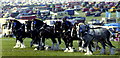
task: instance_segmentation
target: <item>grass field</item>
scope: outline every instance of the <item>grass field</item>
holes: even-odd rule
[[[84,53],[79,52],[67,53],[63,52],[62,50],[58,51],[53,51],[49,50],[47,51],[43,50],[43,51],[38,50],[40,51],[36,51],[32,50],[35,49],[30,47],[30,43],[31,39],[29,38],[24,39],[24,44],[25,42],[26,48],[25,49],[17,48],[19,49],[14,49],[13,47],[15,44],[15,38],[1,38],[0,41],[2,41],[2,56],[84,56]],[[109,51],[107,47],[107,54],[105,55],[95,55],[97,54],[101,51],[97,51],[92,54],[95,54],[91,56],[110,56],[108,51]],[[120,49],[120,44],[118,42],[112,41],[113,45],[117,48],[115,49]],[[78,49],[78,42],[76,41],[74,41],[74,48]],[[52,40],[48,39],[46,40],[46,44],[51,46],[51,41]],[[64,48],[65,46],[64,47],[64,42],[62,42],[62,45],[61,43],[60,48]],[[116,51],[115,55],[114,56],[120,55],[120,52]]]

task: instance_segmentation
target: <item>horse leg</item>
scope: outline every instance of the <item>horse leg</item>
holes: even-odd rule
[[[90,45],[92,49],[91,51],[94,52],[92,51],[96,51],[96,44],[92,42],[90,42]]]
[[[87,50],[87,46],[88,42],[85,40],[81,41],[82,44],[80,45],[83,47],[79,47],[79,51],[82,52],[86,52]]]
[[[115,48],[111,47],[110,48],[110,54],[113,55],[115,54]]]
[[[108,39],[106,43],[110,46],[110,53],[111,55],[115,54],[115,48],[109,40]]]
[[[87,53],[86,51],[85,55],[92,55],[91,44],[89,42],[87,45]]]
[[[40,39],[36,39],[36,42],[38,42],[38,46],[34,48],[36,49],[33,50],[44,50],[45,43],[43,42],[45,42],[45,38],[41,37]]]
[[[40,42],[40,38],[39,40],[40,37],[35,37],[35,40],[34,38],[33,43],[34,47],[38,47]]]
[[[34,40],[33,39],[30,43],[30,47],[34,46],[33,45]]]
[[[91,52],[93,53],[94,50],[95,52],[95,47],[93,42],[91,40],[90,45],[89,47]]]
[[[56,40],[54,39],[56,38],[51,38],[52,42],[52,46],[51,49],[54,50],[58,50],[57,47],[58,45]],[[55,46],[56,46],[56,47],[55,48]]]
[[[21,42],[21,47],[19,48],[25,48],[25,46],[23,42]]]
[[[58,38],[58,43],[56,45],[56,49],[59,50],[59,46],[61,43],[61,38]]]
[[[20,40],[19,42],[18,37],[16,37],[16,45],[12,48],[19,48],[20,46]]]
[[[95,44],[95,51],[98,50],[102,49],[101,48],[98,44],[98,42],[93,43]]]
[[[31,44],[34,45],[35,49],[33,50],[39,50],[39,45],[36,45],[37,41],[37,37],[36,36],[31,39],[33,39]],[[38,42],[39,43],[40,43],[39,39]]]
[[[105,42],[102,41],[100,42],[103,48],[102,49],[100,53],[101,54],[105,54],[105,46],[106,46]]]
[[[41,40],[41,43],[39,43],[41,46],[41,50],[44,50],[45,48],[44,49],[45,45],[45,38],[41,38],[40,42]]]
[[[67,38],[63,38],[63,39],[65,43],[66,48],[65,48],[64,52],[68,52],[69,48],[68,50],[69,44],[67,40]]]
[[[80,38],[79,43],[79,51],[82,51],[83,50],[82,46],[83,48],[84,40],[83,42]]]
[[[25,45],[24,45],[22,37],[21,38],[21,35],[19,39],[21,43],[21,47],[19,48],[25,48]]]
[[[68,53],[69,52],[74,52],[73,47],[73,40],[68,41],[70,42],[70,45]]]
[[[86,46],[86,51],[85,55],[92,55],[92,50],[91,49],[92,43],[91,45],[92,41],[90,38],[89,40],[87,39],[84,40],[85,43],[83,47],[85,48]],[[88,35],[87,37],[89,37]]]

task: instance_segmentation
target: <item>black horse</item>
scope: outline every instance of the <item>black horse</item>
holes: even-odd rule
[[[57,38],[58,38],[58,45],[62,44],[61,43],[62,33],[62,22],[60,21],[56,21],[54,24],[54,32],[56,36],[54,37]],[[59,48],[59,47],[58,46],[58,48]]]
[[[61,42],[60,38],[58,39],[59,43],[57,45],[57,42],[55,38],[58,38],[57,34],[54,32],[55,28],[54,30],[54,26],[50,26],[45,23],[44,24],[39,30],[39,34],[40,40],[39,47],[38,45],[37,50],[41,50],[45,49],[45,39],[48,38],[46,39],[50,38],[52,40],[53,44],[51,48],[51,49],[55,50],[58,49],[59,44],[61,44]],[[54,46],[55,44],[56,46],[57,47]]]
[[[78,38],[74,36],[71,36],[72,33],[71,33],[73,25],[70,21],[68,21],[65,19],[63,19],[62,28],[62,38],[65,43],[66,49],[65,48],[64,52],[73,52],[74,51],[72,47],[73,45],[73,40],[78,40]]]
[[[33,45],[36,46],[34,45],[38,46],[37,43],[38,45],[38,40],[37,39],[39,38],[38,34],[38,30],[37,29],[33,27],[33,21],[29,20],[30,21],[25,21],[26,29],[26,33],[27,37],[32,39],[32,41],[30,43],[30,47],[32,47]]]
[[[12,48],[20,48],[18,47],[22,48],[25,48],[25,46],[23,42],[23,39],[22,38],[26,37],[25,34],[26,34],[25,31],[25,25],[16,20],[12,20],[12,22],[11,20],[12,24],[11,28],[12,26],[12,31],[16,38],[16,45]]]
[[[31,23],[33,22],[29,21],[26,21],[25,25],[24,22],[23,24],[21,23],[17,20],[10,20],[12,21],[8,21],[12,23],[12,26],[9,26],[9,28],[12,28],[12,31],[16,38],[16,45],[12,48],[20,48],[18,47],[23,48],[25,48],[25,45],[23,43],[23,38],[27,38],[25,37],[29,38],[32,38],[32,40],[36,40],[36,38],[39,38],[36,30],[35,31],[31,30]],[[35,41],[31,41],[31,46],[35,43],[37,43]],[[27,27],[27,31],[25,31],[25,26]]]
[[[91,25],[82,25],[84,26],[80,27],[80,31],[81,30],[83,31],[79,33],[85,34],[82,36],[82,38],[84,41],[83,49],[84,48],[86,47],[87,49],[87,53],[84,54],[87,55],[92,55],[91,44],[92,43],[94,42],[92,41],[99,42],[100,42],[103,48],[100,53],[101,54],[105,54],[105,47],[107,43],[110,47],[110,53],[113,54],[114,54],[114,50],[113,47],[114,47],[110,41],[109,40],[111,36],[111,32],[108,30],[104,28],[92,28],[88,27]],[[84,30],[84,28],[85,28],[85,29]]]

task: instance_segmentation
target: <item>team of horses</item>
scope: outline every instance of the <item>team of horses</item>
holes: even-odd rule
[[[52,41],[52,46],[49,48],[52,50],[58,50],[59,48],[60,43],[61,45],[61,38],[64,42],[66,47],[64,51],[65,52],[74,52],[73,45],[73,40],[78,40],[79,42],[79,51],[84,52],[86,52],[85,55],[92,55],[95,50],[98,48],[99,48],[98,42],[101,43],[102,48],[100,52],[100,54],[105,54],[106,52],[106,47],[110,46],[110,54],[115,54],[114,49],[115,48],[112,44],[109,39],[110,39],[112,35],[110,31],[108,29],[102,28],[93,28],[92,25],[86,24],[76,23],[72,24],[68,23],[65,23],[61,21],[56,21],[54,24],[54,26],[50,26],[45,23],[44,22],[40,20],[39,20],[36,19],[27,21],[23,24],[21,23],[17,20],[9,20],[9,26],[7,27],[12,28],[13,33],[16,38],[16,45],[12,48],[25,48],[25,46],[23,42],[23,38],[30,38],[33,40],[30,42],[30,46],[36,45],[35,49],[33,50],[44,50],[48,48],[49,47],[46,47],[45,43],[45,39],[51,39]],[[93,49],[94,47],[94,50]]]

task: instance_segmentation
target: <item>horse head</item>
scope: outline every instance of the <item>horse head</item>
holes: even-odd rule
[[[55,32],[57,32],[57,33],[62,31],[62,22],[60,21],[56,21],[54,25]]]

